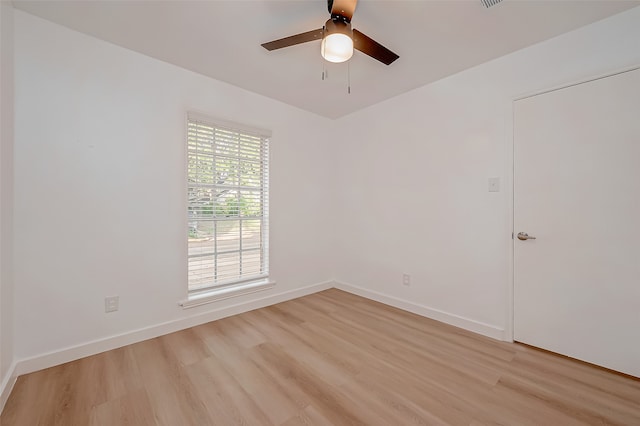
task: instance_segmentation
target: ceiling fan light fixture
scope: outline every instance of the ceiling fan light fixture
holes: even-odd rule
[[[351,58],[353,54],[353,41],[349,36],[339,33],[327,35],[322,41],[321,48],[321,54],[324,59],[330,62],[337,63],[345,62]]]
[[[321,47],[321,54],[324,59],[330,62],[337,63],[345,62],[351,58],[353,54],[353,45],[352,32],[350,23],[345,22],[338,20],[329,19],[325,25],[325,34],[322,40]]]

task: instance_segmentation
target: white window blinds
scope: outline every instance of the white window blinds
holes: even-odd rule
[[[190,292],[197,292],[214,287],[221,287],[268,277],[268,133],[244,128],[189,113],[187,142],[188,166],[188,286]]]

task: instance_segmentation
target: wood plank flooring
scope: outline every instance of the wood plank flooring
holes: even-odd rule
[[[334,289],[210,323],[20,377],[0,419],[1,426],[62,425],[139,425],[356,425],[576,425],[593,424],[640,425],[640,381],[522,345],[499,342]]]

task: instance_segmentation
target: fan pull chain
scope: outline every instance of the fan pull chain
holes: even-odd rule
[[[347,64],[348,66],[348,94],[351,94],[350,77],[350,60]]]
[[[326,80],[325,79],[325,78],[328,79],[328,74],[326,66],[326,62],[322,56],[320,56],[322,64],[322,81]],[[323,25],[322,32],[322,39],[324,39],[324,36],[325,28]]]

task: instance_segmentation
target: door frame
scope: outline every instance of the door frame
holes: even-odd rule
[[[514,342],[515,315],[514,308],[515,302],[514,298],[515,290],[515,231],[514,227],[515,207],[514,201],[515,193],[515,160],[514,156],[515,152],[515,102],[536,96],[579,85],[626,73],[638,70],[640,69],[640,65],[634,65],[594,76],[583,78],[545,89],[539,90],[521,95],[512,98],[508,108],[507,115],[511,117],[507,122],[506,135],[507,135],[506,152],[507,163],[505,166],[505,172],[506,180],[505,185],[506,191],[505,191],[507,207],[507,222],[508,234],[511,234],[511,242],[509,245],[507,264],[507,303],[505,327],[503,341]]]

